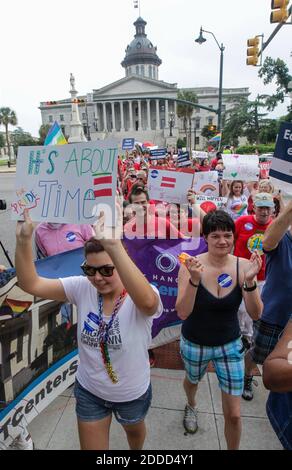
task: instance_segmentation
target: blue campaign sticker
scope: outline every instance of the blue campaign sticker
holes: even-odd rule
[[[76,234],[73,232],[68,232],[66,235],[66,237],[67,241],[72,242],[74,242],[76,239]]]
[[[155,178],[157,178],[159,174],[158,170],[152,170],[150,174],[151,178],[157,179]]]
[[[249,231],[253,230],[253,226],[254,227],[252,223],[246,223],[244,227],[247,231]]]
[[[232,277],[228,274],[222,273],[217,279],[219,285],[223,288],[227,288],[231,286],[232,284]]]

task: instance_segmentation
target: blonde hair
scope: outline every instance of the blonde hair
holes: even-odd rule
[[[263,179],[259,181],[259,183],[258,192],[262,192],[261,187],[267,185],[270,187],[269,193],[272,194],[273,194],[275,190],[274,186],[270,180],[268,179]],[[263,191],[266,192],[268,191]]]

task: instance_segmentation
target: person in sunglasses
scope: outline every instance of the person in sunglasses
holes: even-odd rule
[[[96,238],[92,238],[85,243],[85,260],[80,268],[86,276],[75,276],[59,279],[50,279],[38,277],[33,263],[32,246],[33,225],[28,213],[24,210],[24,223],[19,222],[17,228],[16,258],[15,262],[19,286],[25,291],[37,297],[76,304],[78,313],[78,343],[80,364],[77,372],[75,388],[76,410],[81,450],[107,450],[109,446],[109,433],[113,414],[125,430],[130,449],[142,449],[146,434],[144,419],[151,404],[150,366],[147,351],[150,345],[152,322],[162,314],[163,308],[157,289],[149,284],[145,277],[131,260],[124,248],[116,229],[109,235],[106,231],[103,218],[100,218],[95,228]]]

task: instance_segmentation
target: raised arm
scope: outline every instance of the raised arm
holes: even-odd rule
[[[16,239],[15,265],[18,281],[18,285],[26,292],[35,296],[45,299],[55,300],[65,302],[67,299],[61,281],[52,279],[42,278],[37,274],[33,260],[32,244],[33,224],[26,209],[24,212],[24,222],[18,222],[17,226]]]
[[[291,392],[292,390],[292,318],[288,323],[283,334],[272,353],[266,359],[263,366],[263,381],[266,388],[272,391],[280,393]]]
[[[109,228],[108,230],[104,225],[104,216],[102,216],[94,227],[98,239],[112,260],[117,270],[121,280],[126,290],[136,306],[140,311],[146,315],[151,316],[155,314],[159,305],[159,299],[157,295],[154,291],[145,277],[131,259],[124,248],[120,239],[120,234],[117,233],[118,230],[122,230],[121,221],[118,222],[119,227],[115,230]]]
[[[271,251],[275,249],[285,234],[289,227],[292,223],[292,200],[291,200],[280,214],[269,227],[266,231],[264,235],[263,242],[263,248],[267,251]]]
[[[260,271],[262,266],[262,261],[260,256],[256,251],[251,257],[249,261],[244,259],[240,260],[244,267],[244,284],[242,289],[244,302],[246,307],[246,310],[248,314],[254,321],[258,320],[261,316],[263,308],[263,305],[258,288],[256,287],[256,283],[257,275]]]

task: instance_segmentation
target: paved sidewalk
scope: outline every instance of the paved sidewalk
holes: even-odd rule
[[[199,422],[199,431],[194,435],[184,435],[184,429],[182,423],[185,401],[182,383],[184,375],[183,370],[152,369],[151,373],[152,377],[153,395],[152,405],[146,420],[148,432],[144,448],[146,450],[211,450],[226,449],[224,434],[224,422],[221,404],[221,393],[217,384],[217,379],[215,373],[208,373],[200,384],[198,394]],[[75,401],[72,386],[60,396],[28,426],[34,441],[36,449],[50,449],[74,450],[79,449],[75,411]],[[268,393],[263,386],[261,377],[257,377],[258,385],[255,389],[255,396],[253,401],[249,402],[242,401],[242,420],[243,430],[241,444],[241,450],[281,450],[282,446],[273,431],[266,416],[265,405]],[[126,438],[123,429],[113,418],[110,440],[110,448],[114,450],[124,450],[128,449]]]

